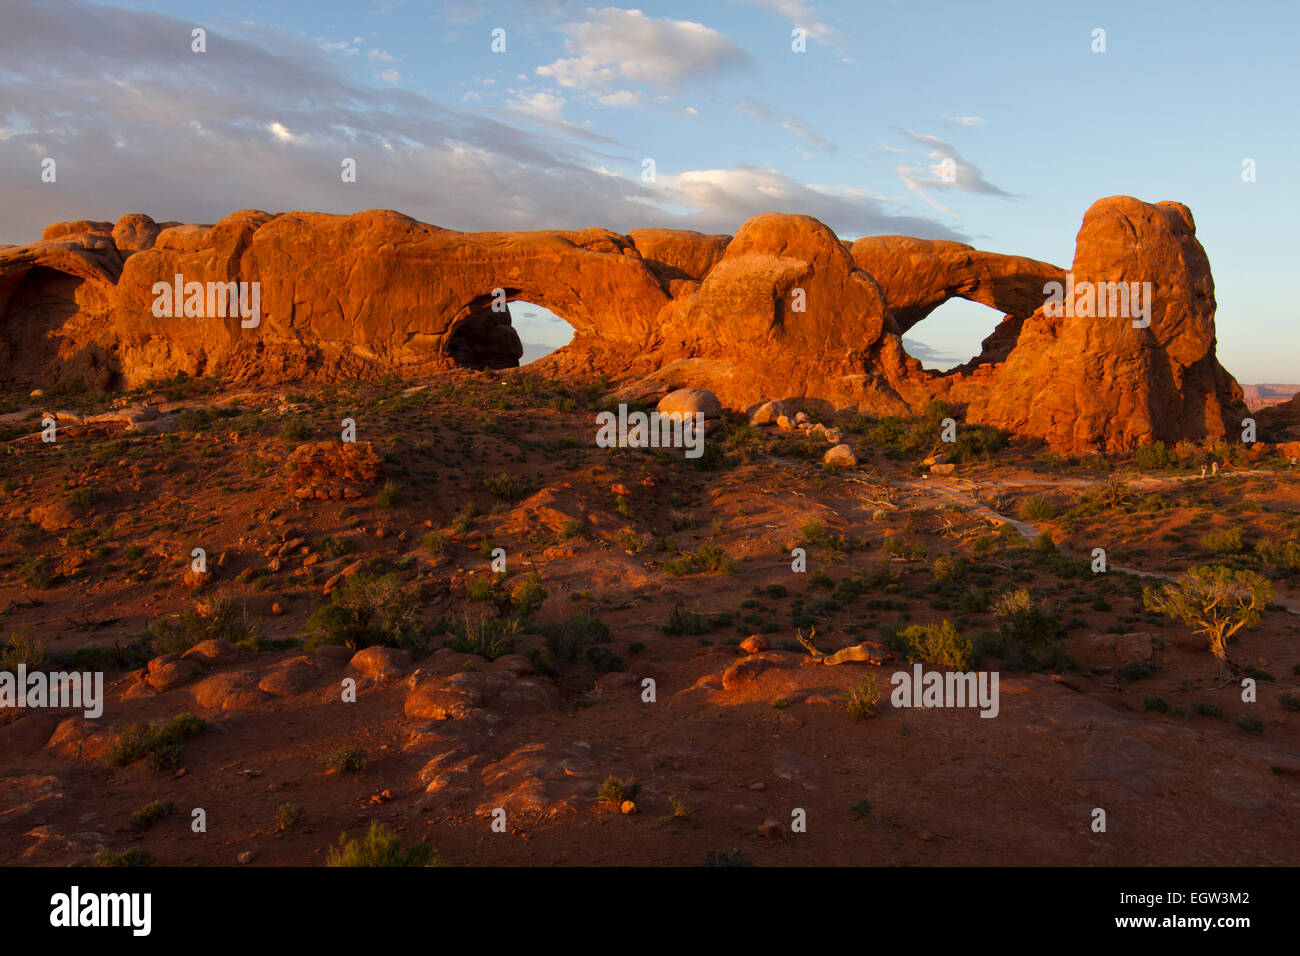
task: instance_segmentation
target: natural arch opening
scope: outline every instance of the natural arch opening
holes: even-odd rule
[[[510,311],[512,322],[519,335],[523,348],[520,365],[528,365],[570,344],[575,334],[574,329],[568,322],[545,307],[521,300],[510,303]]]
[[[947,374],[990,362],[1001,362],[1015,343],[1022,321],[1005,316],[983,304],[955,297],[940,304],[923,319],[909,329],[903,340],[904,349],[927,370]]]
[[[506,311],[494,311],[490,304],[473,312],[457,325],[446,345],[446,354],[459,365],[477,369],[498,369],[519,367],[530,363],[568,344],[573,339],[573,329],[567,322],[544,307],[524,300],[515,300],[508,303]]]

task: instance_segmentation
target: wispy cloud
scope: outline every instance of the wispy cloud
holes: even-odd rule
[[[937,160],[924,170],[911,166],[899,165],[897,171],[907,187],[936,209],[955,215],[952,210],[940,204],[932,195],[933,191],[954,190],[962,192],[996,196],[1004,198],[1019,198],[986,180],[978,166],[964,159],[952,144],[934,135],[922,134],[906,129],[898,129],[900,133],[913,142],[927,149],[927,158]]]
[[[747,97],[737,103],[736,108],[739,112],[757,119],[776,123],[791,133],[828,151],[833,151],[838,148],[836,144],[829,142],[800,117],[780,114],[766,104],[752,97]]]

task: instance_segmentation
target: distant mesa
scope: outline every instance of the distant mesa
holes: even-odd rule
[[[525,350],[500,301],[524,300],[559,314],[575,331],[573,342],[532,366],[543,374],[575,378],[608,375],[623,396],[651,398],[681,387],[708,388],[730,409],[744,410],[769,397],[798,398],[876,414],[907,414],[941,398],[964,412],[966,420],[1043,438],[1058,451],[1127,450],[1141,443],[1238,435],[1248,406],[1242,389],[1216,360],[1214,280],[1187,207],[1118,196],[1099,200],[1085,213],[1070,270],[1024,257],[983,252],[959,243],[880,235],[846,243],[813,217],[768,213],[745,222],[733,237],[663,229],[463,233],[425,224],[391,210],[345,215],[240,211],[213,225],[160,223],[136,213],[115,222],[53,223],[38,242],[0,249],[0,380],[14,386],[43,386],[72,377],[104,389],[129,387],[182,372],[240,383],[371,380],[387,373],[415,376],[456,366],[516,367]],[[981,303],[1004,313],[974,359],[946,372],[928,370],[904,349],[902,337],[954,296]],[[153,286],[178,276],[188,283],[260,283],[260,321],[250,329],[237,316],[155,318]],[[1089,308],[1045,309],[1048,284],[1100,289]],[[1115,312],[1116,294],[1148,285],[1150,312],[1142,324]]]

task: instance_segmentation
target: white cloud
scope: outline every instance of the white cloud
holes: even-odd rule
[[[829,142],[800,117],[779,114],[766,104],[749,96],[735,105],[738,111],[757,119],[774,122],[793,134],[829,151],[833,151],[838,148],[836,144]]]
[[[292,133],[281,123],[277,121],[267,124],[266,128],[278,142],[288,144],[300,144],[305,142],[308,138],[307,134],[296,135]]]
[[[638,10],[623,10],[611,7],[600,10],[586,10],[587,22],[565,24],[562,28],[566,35],[564,49],[570,56],[539,67],[535,71],[565,87],[589,90],[605,90],[617,82],[641,83],[664,89],[673,89],[680,84],[752,62],[752,58],[728,37],[698,22],[650,18]]]
[[[791,26],[803,29],[809,39],[828,45],[835,49],[846,62],[852,62],[845,54],[845,39],[839,32],[819,18],[812,5],[802,0],[743,0],[749,3],[767,8],[790,21]]]
[[[945,117],[949,122],[966,127],[977,127],[983,125],[986,121],[982,118],[974,116],[960,116],[958,117]]]
[[[562,111],[567,101],[562,97],[546,92],[536,92],[529,95],[520,94],[506,104],[509,109],[543,119],[559,122],[563,122]]]
[[[401,77],[398,71],[391,69],[387,69],[375,74],[375,78],[388,84],[395,85],[401,81]]]
[[[824,222],[845,239],[866,235],[903,234],[927,238],[963,238],[952,231],[925,218],[895,215],[889,212],[881,200],[841,187],[836,188],[804,184],[771,168],[741,166],[731,169],[694,170],[675,175],[658,174],[659,183],[676,205],[692,210],[684,226],[710,232],[732,232],[740,223],[762,212],[779,212],[809,215]]]
[[[395,57],[386,51],[376,49],[372,49],[367,52],[367,57],[370,59],[388,63],[395,62]]]
[[[950,190],[1009,198],[1016,197],[988,181],[978,167],[963,158],[952,144],[933,135],[916,133],[910,130],[898,130],[908,139],[928,149],[927,158],[938,160],[924,171],[911,166],[898,166],[897,171],[907,187],[936,209],[955,215],[952,210],[938,203],[930,193],[935,190]]]
[[[636,107],[641,105],[641,98],[638,92],[626,90],[618,90],[598,96],[597,101],[606,107]]]

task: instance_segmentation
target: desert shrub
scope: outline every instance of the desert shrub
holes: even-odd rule
[[[1157,670],[1156,666],[1152,662],[1139,660],[1126,663],[1117,672],[1117,677],[1126,684],[1154,676]]]
[[[702,635],[710,629],[706,620],[702,614],[694,611],[690,611],[679,605],[675,605],[670,612],[667,623],[661,626],[661,630],[665,633],[673,636],[686,635]]]
[[[44,556],[34,555],[22,562],[19,569],[19,575],[24,584],[29,588],[35,590],[46,590],[53,586],[55,578],[49,569],[49,562]]]
[[[1300,712],[1300,695],[1295,695],[1287,693],[1280,693],[1278,699],[1280,706],[1285,710],[1292,712]]]
[[[489,491],[501,499],[511,501],[517,501],[527,496],[530,490],[526,481],[520,475],[504,472],[499,474],[488,476],[482,479],[483,486]]]
[[[847,712],[854,718],[860,720],[865,720],[876,716],[876,707],[880,698],[880,691],[874,677],[868,677],[849,690],[845,696],[845,704]]]
[[[477,577],[470,580],[466,586],[466,594],[471,601],[480,603],[490,601],[495,597],[496,589],[496,581],[490,577]]]
[[[449,542],[449,537],[445,532],[434,530],[425,535],[421,541],[425,549],[432,554],[438,555],[443,554],[447,547]]]
[[[663,562],[663,567],[666,572],[675,576],[684,576],[701,570],[713,573],[731,574],[735,572],[734,564],[719,546],[704,543],[693,553],[687,552]]]
[[[970,669],[973,649],[972,642],[958,633],[954,625],[946,620],[936,625],[913,625],[898,632],[897,639],[901,650],[909,663],[924,662],[931,663],[949,670],[965,671]]]
[[[105,761],[112,767],[123,767],[143,761],[152,769],[160,771],[178,769],[184,758],[183,743],[205,732],[207,726],[203,720],[187,713],[183,713],[157,724],[139,723],[126,726],[115,737],[105,752]]]
[[[1168,702],[1163,698],[1157,696],[1143,695],[1143,704],[1144,710],[1168,713],[1171,708]]]
[[[447,646],[457,653],[475,654],[491,661],[514,652],[522,626],[517,618],[472,617],[467,614],[452,623],[450,639]]]
[[[588,647],[584,657],[588,665],[601,674],[624,671],[624,663],[621,657],[607,647],[597,646]]]
[[[293,418],[286,421],[279,432],[282,438],[295,441],[306,441],[312,438],[314,433],[311,425],[302,419]]]
[[[317,762],[326,772],[339,773],[359,773],[365,769],[367,762],[367,755],[364,749],[353,746],[337,748],[319,757]]]
[[[130,820],[130,825],[133,830],[140,831],[149,829],[153,824],[175,812],[175,802],[153,801],[132,813]]]
[[[1259,717],[1246,714],[1242,714],[1236,722],[1236,726],[1240,729],[1247,732],[1259,734],[1264,733],[1264,726],[1263,722]]]
[[[393,508],[401,499],[402,495],[400,487],[394,482],[388,480],[379,490],[376,495],[376,501],[382,508]]]
[[[967,560],[961,556],[945,556],[937,557],[932,566],[932,575],[934,580],[940,582],[960,579],[965,576],[967,568]]]
[[[1255,550],[1263,563],[1272,567],[1279,576],[1293,576],[1300,572],[1300,542],[1295,539],[1286,539],[1280,542],[1269,539],[1261,539],[1256,543]]]
[[[175,621],[160,619],[151,623],[147,629],[151,647],[156,654],[179,654],[206,640],[223,639],[246,649],[259,648],[262,634],[261,619],[249,613],[245,605],[228,598],[218,598],[204,608],[192,608],[181,612]]]
[[[24,665],[30,670],[38,668],[43,664],[46,656],[43,644],[31,636],[30,628],[11,633],[8,643],[0,645],[0,670],[16,674],[19,665]]]
[[[294,825],[302,816],[304,812],[303,808],[289,803],[283,803],[277,806],[276,817],[277,815],[277,827],[281,832]]]
[[[1001,628],[1006,636],[1012,640],[1023,643],[1032,649],[1063,636],[1064,632],[1059,618],[1044,612],[1036,606],[1027,589],[1019,589],[1002,595],[994,605],[994,611],[1002,620]]]
[[[324,554],[326,558],[335,558],[344,556],[354,552],[355,545],[351,538],[340,538],[333,536],[325,536],[316,540],[314,548]]]
[[[592,613],[586,612],[556,621],[540,624],[535,627],[544,637],[551,654],[559,661],[573,661],[586,652],[592,645],[609,642],[610,635],[609,628]]]
[[[1198,544],[1202,551],[1213,554],[1237,554],[1245,550],[1245,543],[1242,532],[1239,528],[1229,528],[1218,531],[1207,533],[1200,538]]]
[[[330,849],[326,865],[330,867],[424,867],[442,865],[432,845],[421,840],[404,849],[400,836],[376,821],[372,823],[366,837],[360,841],[348,838],[346,833],[341,834],[337,846]]]
[[[309,650],[324,645],[342,645],[355,650],[374,645],[418,649],[423,631],[417,590],[405,586],[396,574],[381,575],[359,572],[351,575],[331,594],[331,601],[313,613],[304,628],[304,647]]]
[[[512,590],[511,597],[515,611],[523,617],[531,616],[541,607],[548,593],[541,584],[540,579],[536,572],[532,572]]]
[[[634,801],[641,790],[641,785],[634,780],[623,781],[613,777],[609,777],[604,780],[599,789],[597,796],[599,801],[617,809],[626,801]]]
[[[1024,521],[1037,521],[1051,519],[1055,514],[1055,508],[1047,498],[1041,495],[1032,495],[1022,502],[1018,511],[1018,517]]]
[[[1197,701],[1193,705],[1193,711],[1198,715],[1210,717],[1222,717],[1222,711],[1218,706],[1211,703]]]
[[[153,862],[152,854],[143,848],[137,846],[121,851],[102,850],[93,857],[93,864],[98,867],[143,867],[150,866]]]
[[[971,587],[958,598],[958,609],[965,614],[986,613],[990,607],[990,599],[987,589],[980,587]]]
[[[1057,547],[1052,536],[1049,532],[1043,531],[1034,540],[1031,545],[1033,551],[1040,554],[1052,554],[1057,551]]]
[[[1142,446],[1137,449],[1135,457],[1137,466],[1143,470],[1157,470],[1175,468],[1178,464],[1178,459],[1173,450],[1167,447],[1163,441],[1157,441],[1151,445]]]

